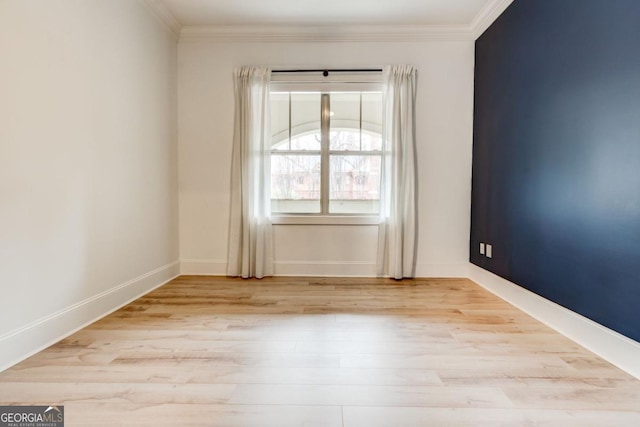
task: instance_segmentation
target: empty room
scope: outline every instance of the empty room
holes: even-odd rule
[[[640,2],[634,0],[400,0],[391,2],[274,0],[0,0],[0,426],[364,426],[640,426]]]

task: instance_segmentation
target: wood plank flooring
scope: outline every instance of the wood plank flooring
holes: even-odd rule
[[[0,403],[5,404],[65,404],[66,426],[170,426],[344,426],[348,427],[407,426],[640,426],[640,382],[466,279],[418,279],[399,282],[381,279],[278,278],[247,280],[213,277],[180,277],[42,352],[0,374]]]

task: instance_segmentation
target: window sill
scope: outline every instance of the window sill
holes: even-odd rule
[[[270,222],[274,225],[380,225],[380,219],[378,216],[352,215],[273,215]]]

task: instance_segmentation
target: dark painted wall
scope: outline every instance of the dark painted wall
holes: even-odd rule
[[[640,342],[640,0],[516,0],[476,42],[472,212],[470,255],[471,262]],[[480,241],[493,244],[493,259],[478,254]]]

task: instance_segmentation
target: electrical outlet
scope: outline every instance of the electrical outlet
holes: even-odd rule
[[[492,258],[492,245],[487,244],[486,247],[486,255],[488,258]]]
[[[480,243],[479,246],[479,251],[481,255],[484,255],[485,253],[485,243]]]

